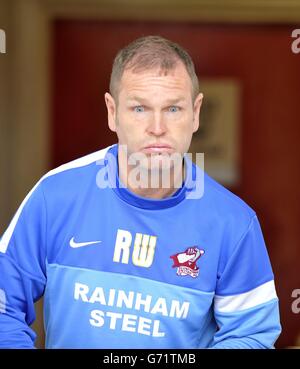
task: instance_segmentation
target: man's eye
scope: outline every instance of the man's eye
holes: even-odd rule
[[[142,106],[135,106],[134,109],[134,111],[140,113],[140,112],[144,112],[144,107]]]
[[[170,112],[178,112],[180,110],[178,106],[170,106],[169,109]]]

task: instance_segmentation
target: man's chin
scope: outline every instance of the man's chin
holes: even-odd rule
[[[142,169],[152,172],[160,171],[165,170],[171,170],[174,166],[175,165],[174,161],[170,160],[170,157],[167,155],[156,154],[147,155],[147,156],[148,157],[141,161],[140,165]]]
[[[146,153],[142,151],[138,151],[136,152],[128,154],[128,164],[133,167],[148,171],[153,171],[170,170],[174,168],[181,168],[183,161],[183,155],[179,153],[164,153],[166,152],[160,153],[161,152],[155,153]]]

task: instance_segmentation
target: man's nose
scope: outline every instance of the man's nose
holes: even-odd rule
[[[160,112],[155,112],[150,122],[147,130],[149,134],[156,135],[154,136],[159,136],[163,135],[166,131],[166,123],[165,125],[163,114]]]

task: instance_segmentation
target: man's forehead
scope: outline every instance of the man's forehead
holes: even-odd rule
[[[124,92],[128,95],[128,98],[143,97],[149,96],[150,92],[155,90],[155,88],[168,90],[168,94],[171,94],[172,99],[184,99],[186,96],[186,90],[192,88],[192,83],[190,77],[185,69],[178,67],[169,71],[166,73],[161,73],[159,69],[155,69],[136,72],[129,70],[125,70],[120,82],[120,90]]]

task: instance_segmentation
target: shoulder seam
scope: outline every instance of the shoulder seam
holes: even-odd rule
[[[251,218],[249,223],[246,229],[237,242],[232,252],[232,254],[234,253],[239,246],[239,245],[243,240],[249,231],[253,224],[253,220],[257,217],[256,212]]]
[[[256,213],[255,212],[246,202],[232,192],[230,191],[225,187],[224,188],[226,191],[222,192],[219,188],[214,187],[214,190],[223,195],[231,201],[245,209],[248,213],[250,217],[254,217]],[[230,192],[230,194],[227,193],[227,191]],[[253,213],[255,214],[251,214],[251,210]],[[219,183],[216,184],[220,185]],[[231,193],[232,196],[230,196]]]
[[[253,220],[257,217],[256,212],[250,219],[249,223],[247,227],[233,248],[233,249],[229,258],[230,259],[233,254],[234,256],[234,254],[238,248],[240,244],[246,236],[253,224]],[[220,265],[218,265],[217,271],[218,275],[220,275],[219,270]],[[220,259],[219,262],[220,264]]]

